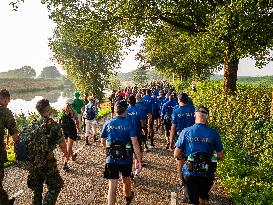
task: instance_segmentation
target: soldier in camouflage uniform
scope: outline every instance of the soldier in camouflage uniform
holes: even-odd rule
[[[4,140],[5,130],[3,129],[7,129],[9,133],[13,138],[14,142],[16,142],[18,138],[18,133],[16,129],[16,123],[11,111],[7,108],[7,106],[10,101],[10,96],[9,92],[5,89],[1,89],[0,92],[0,205],[11,205],[13,204],[15,199],[14,198],[9,200],[7,194],[3,188],[2,181],[3,183],[4,173],[4,163],[7,159],[5,145]]]
[[[59,173],[57,166],[57,162],[54,156],[53,151],[57,144],[58,144],[64,154],[65,157],[67,157],[67,149],[66,144],[59,125],[50,118],[49,119],[51,109],[48,100],[43,99],[37,102],[36,107],[41,116],[41,120],[43,120],[47,122],[50,133],[49,139],[48,143],[51,148],[49,151],[48,156],[45,163],[42,167],[33,167],[33,169],[29,170],[29,174],[27,182],[29,188],[33,190],[34,194],[32,202],[33,205],[52,205],[56,204],[57,198],[63,186],[64,182]],[[43,190],[43,185],[44,183],[48,186],[48,191],[45,196],[44,201],[42,196]]]

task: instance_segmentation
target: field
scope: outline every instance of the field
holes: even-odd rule
[[[43,90],[50,90],[64,87],[64,83],[62,80],[56,79],[0,79],[0,87],[1,89],[5,88],[9,90],[11,93],[18,92],[27,92]]]

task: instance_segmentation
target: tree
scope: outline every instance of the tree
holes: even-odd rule
[[[143,85],[146,81],[148,79],[147,76],[147,70],[139,68],[133,71],[133,79],[136,84],[138,84]]]
[[[28,66],[24,66],[19,69],[11,70],[10,70],[7,72],[2,72],[1,74],[1,78],[32,78],[36,77],[36,73],[34,69],[32,67]]]
[[[178,29],[189,37],[192,37],[195,42],[199,41],[199,45],[195,49],[202,57],[202,53],[207,53],[211,55],[219,56],[219,60],[224,64],[224,74],[223,93],[235,92],[236,88],[237,73],[239,60],[244,57],[250,56],[257,60],[257,66],[260,66],[268,62],[269,57],[269,51],[273,44],[273,28],[272,24],[273,14],[273,2],[262,0],[210,0],[206,1],[196,0],[168,0],[141,0],[114,0],[116,1],[100,0],[96,1],[86,0],[84,6],[92,7],[96,14],[102,16],[107,16],[108,21],[115,22],[116,26],[133,35],[147,35],[152,32],[155,32],[158,27],[165,23],[174,28]],[[71,7],[70,3],[62,4],[62,0],[45,0],[50,6],[54,5],[56,7],[61,4],[58,8],[66,8]],[[82,7],[84,5],[78,2],[78,5]]]
[[[40,75],[39,74],[39,78],[60,78],[61,76],[60,72],[58,70],[55,66],[47,66],[49,67],[44,67]]]
[[[52,10],[52,17],[57,25],[54,35],[49,44],[53,53],[53,57],[63,68],[66,72],[69,79],[71,79],[79,90],[83,92],[94,93],[101,96],[103,90],[109,79],[109,77],[119,65],[121,60],[120,54],[121,48],[120,39],[120,35],[113,32],[114,28],[105,18],[104,16],[96,16],[90,8],[84,7],[80,8],[77,6],[77,2],[72,3],[70,8],[62,10],[61,12]]]
[[[189,78],[194,78],[203,79],[208,78],[211,73],[220,69],[222,66],[218,66],[221,62],[214,56],[206,54],[208,55],[199,56],[199,53],[195,52],[194,49],[189,48],[198,46],[198,42],[191,41],[191,38],[189,38],[178,30],[174,28],[170,28],[167,24],[163,24],[156,32],[149,34],[147,38],[144,41],[144,48],[138,55],[138,59],[147,64],[146,67],[154,67],[158,71],[168,77],[175,75],[177,77],[183,80],[187,80]]]

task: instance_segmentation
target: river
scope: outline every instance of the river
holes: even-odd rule
[[[37,112],[35,108],[36,104],[39,100],[44,98],[49,100],[52,107],[58,110],[59,110],[65,106],[65,101],[66,103],[67,98],[73,98],[74,93],[74,89],[63,88],[65,89],[59,89],[47,91],[28,92],[20,93],[11,93],[11,100],[9,104],[8,103],[8,107],[14,114],[18,114],[23,113],[27,115],[32,112]]]

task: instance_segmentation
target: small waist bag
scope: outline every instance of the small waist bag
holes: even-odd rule
[[[204,152],[197,152],[192,154],[192,159],[190,159],[188,158],[185,163],[187,167],[188,170],[197,173],[212,173],[216,171],[217,163],[218,162],[212,162],[212,156],[210,153]]]
[[[107,156],[109,156],[113,159],[117,160],[121,160],[125,158],[130,155],[130,152],[131,150],[126,149],[126,143],[122,142],[114,141],[112,143],[111,141],[110,147],[106,148],[106,152]]]

